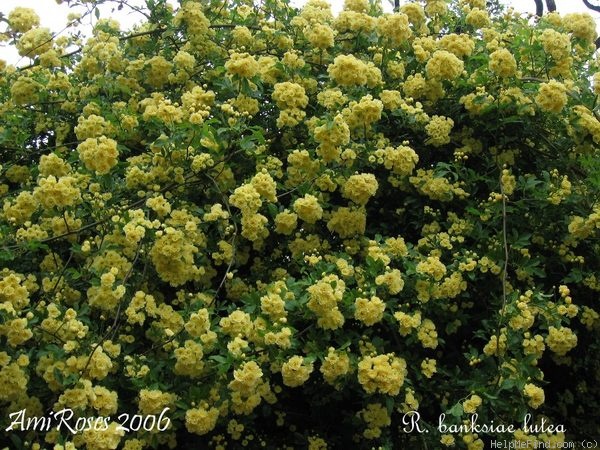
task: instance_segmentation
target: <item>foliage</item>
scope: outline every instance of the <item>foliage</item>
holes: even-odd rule
[[[77,52],[68,47],[73,39],[39,28],[36,14],[22,7],[9,15],[7,37],[32,63],[27,69],[4,65],[0,74],[1,150],[0,273],[0,427],[10,426],[9,414],[26,408],[29,417],[71,408],[76,417],[108,417],[106,430],[7,432],[13,448],[56,448],[116,449],[216,447],[403,448],[485,448],[493,438],[554,442],[594,436],[598,422],[600,374],[598,328],[600,189],[598,98],[600,83],[594,52],[595,24],[589,16],[548,14],[533,24],[519,15],[488,15],[483,0],[412,2],[387,15],[376,2],[349,0],[336,18],[323,0],[311,0],[299,11],[284,1],[184,1],[174,10],[163,0],[147,0],[146,23],[124,32],[114,20],[96,19],[93,35]],[[168,430],[125,432],[118,429],[119,414],[157,416],[167,408]],[[516,432],[443,432],[437,421],[444,412],[446,425],[458,426],[477,412],[479,424],[513,424]],[[419,411],[422,433],[408,432],[404,422],[411,411]],[[526,430],[522,421],[529,412],[546,429]]]

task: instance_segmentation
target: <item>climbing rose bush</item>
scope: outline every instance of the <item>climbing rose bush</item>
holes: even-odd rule
[[[19,411],[39,418],[67,408],[75,418],[105,417],[104,429],[75,432],[54,427],[2,432],[12,448],[113,450],[207,447],[212,448],[489,448],[490,440],[542,441],[550,445],[595,435],[599,417],[600,167],[599,78],[594,19],[585,14],[550,14],[534,20],[509,11],[487,10],[485,0],[405,2],[397,12],[385,14],[377,1],[349,0],[336,17],[324,0],[310,0],[299,10],[284,0],[183,1],[172,7],[163,0],[146,0],[143,24],[123,31],[115,20],[94,17],[94,2],[72,0],[85,14],[71,16],[75,30],[57,35],[39,26],[39,17],[28,8],[16,8],[6,18],[2,38],[32,62],[28,67],[0,64],[0,244],[0,426],[6,431]],[[164,413],[157,427],[141,428],[120,418]],[[513,431],[459,429],[477,414],[479,424],[513,425]],[[94,22],[93,36],[82,42],[75,26],[82,20]],[[406,426],[417,411],[420,433]],[[437,426],[441,413],[447,428]]]

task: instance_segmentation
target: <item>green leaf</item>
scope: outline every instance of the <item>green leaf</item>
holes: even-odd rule
[[[213,355],[208,358],[219,363],[220,364],[226,364],[228,363],[228,359],[225,357],[221,355]]]
[[[10,439],[14,446],[13,448],[24,448],[21,438],[16,434],[14,433],[9,433]]]
[[[73,268],[70,268],[65,271],[65,275],[70,279],[75,280],[80,279],[82,274],[77,270]]]
[[[27,242],[27,249],[32,251],[41,249],[44,250],[49,250],[49,248],[47,244],[40,242],[42,241],[33,240]]]
[[[4,262],[13,261],[15,257],[13,253],[7,248],[3,248],[5,249],[0,250],[0,262]]]
[[[472,207],[468,207],[464,209],[469,213],[476,216],[480,216],[482,213],[478,210]]]
[[[279,212],[279,211],[278,207],[274,204],[273,203],[269,203],[267,206],[268,211],[270,215],[270,216],[274,218]]]
[[[516,381],[512,379],[504,379],[501,385],[501,389],[505,390],[509,390],[513,388],[516,384]]]
[[[578,283],[582,281],[584,277],[583,278],[583,274],[581,270],[576,268],[573,268],[567,276],[563,278],[563,283],[567,284],[570,283]]]
[[[512,246],[518,248],[523,248],[528,246],[532,235],[531,233],[524,233],[516,238],[512,243]]]
[[[448,414],[449,414],[454,417],[459,418],[462,416],[464,411],[461,403],[456,403],[449,411],[448,409]]]
[[[186,403],[180,400],[176,400],[178,401],[175,401],[175,405],[179,408],[183,410],[185,410],[189,409],[189,405]]]

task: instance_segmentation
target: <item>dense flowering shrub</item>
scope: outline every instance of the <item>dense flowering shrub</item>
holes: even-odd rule
[[[600,168],[599,75],[594,53],[595,23],[587,14],[549,15],[534,21],[511,12],[490,15],[483,0],[405,2],[398,12],[385,15],[377,2],[350,0],[335,18],[325,0],[310,0],[299,10],[280,0],[184,1],[174,9],[162,0],[148,0],[144,24],[124,32],[114,20],[96,20],[93,35],[76,51],[66,49],[77,37],[50,34],[33,11],[19,7],[9,14],[6,38],[33,62],[20,70],[2,63],[0,75],[0,195],[0,426],[6,430],[21,409],[30,417],[70,408],[76,417],[107,417],[106,427],[73,433],[64,428],[3,431],[12,448],[58,449],[251,448],[487,448],[490,438],[553,443],[594,436],[599,417]],[[120,430],[119,414],[158,415],[167,409],[159,429]],[[460,429],[477,414],[479,424],[514,425],[513,431]],[[406,426],[418,411],[420,433]]]

